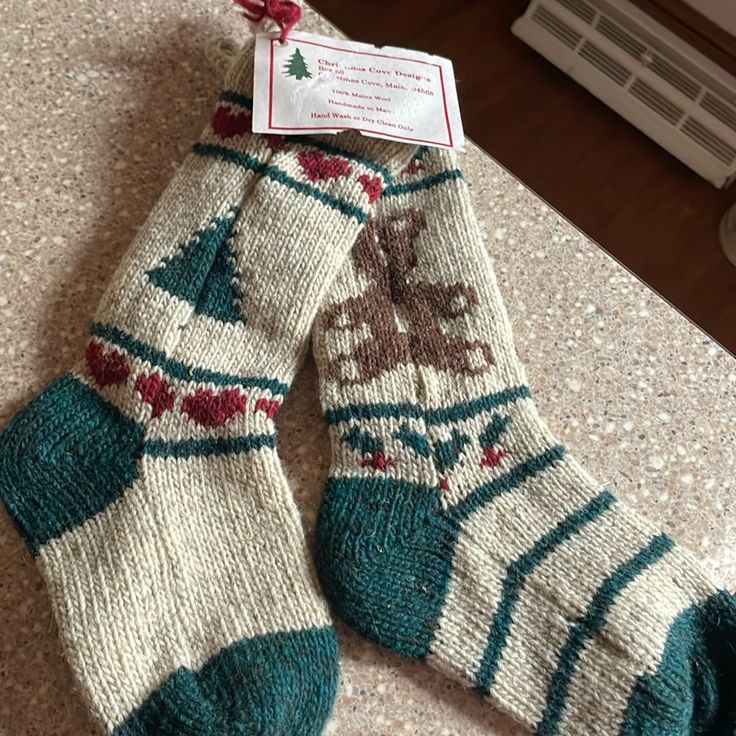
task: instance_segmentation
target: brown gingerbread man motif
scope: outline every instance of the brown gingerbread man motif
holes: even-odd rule
[[[416,209],[407,208],[390,215],[369,221],[352,251],[352,257],[357,271],[368,278],[370,285],[362,294],[331,306],[324,313],[325,328],[360,331],[366,327],[371,337],[358,344],[349,354],[341,354],[330,360],[329,369],[331,376],[344,384],[362,384],[401,364],[415,363],[467,375],[482,373],[494,362],[490,346],[480,340],[469,340],[447,334],[443,331],[441,320],[461,318],[477,306],[477,294],[471,286],[460,283],[448,285],[414,281],[411,277],[417,265],[416,239],[426,225],[423,214]],[[407,324],[406,331],[400,327],[400,320]]]

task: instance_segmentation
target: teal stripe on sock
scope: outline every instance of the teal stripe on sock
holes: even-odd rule
[[[528,386],[521,385],[475,399],[457,404],[447,408],[424,411],[423,417],[427,425],[438,425],[451,423],[471,418],[480,413],[511,403],[520,399],[530,398],[531,392]]]
[[[229,90],[223,90],[219,96],[219,100],[225,102],[235,104],[247,109],[252,110],[253,104],[253,100],[251,97]]]
[[[371,404],[351,404],[340,408],[327,410],[325,414],[325,420],[328,425],[334,425],[353,420],[365,420],[381,418],[421,418],[422,410],[419,405],[406,403],[373,403]]]
[[[622,564],[604,581],[595,594],[584,616],[572,625],[559,659],[558,664],[549,686],[544,714],[536,732],[536,736],[554,736],[558,733],[570,686],[578,661],[587,641],[604,626],[608,613],[617,599],[623,591],[636,577],[663,557],[674,546],[674,542],[665,534],[660,534],[654,538],[635,555]]]
[[[340,199],[306,183],[297,181],[281,170],[273,166],[268,166],[264,173],[271,179],[298,192],[318,201],[348,216],[352,216],[361,223],[365,223],[368,218],[367,213],[359,207],[350,202]]]
[[[355,204],[329,194],[317,188],[293,178],[280,169],[272,165],[266,165],[257,159],[238,151],[212,144],[197,143],[193,148],[194,152],[199,155],[222,159],[264,175],[272,180],[292,189],[348,216],[353,217],[361,223],[365,223],[368,218],[367,213]]]
[[[275,448],[277,443],[277,435],[249,435],[240,437],[226,438],[218,437],[212,438],[192,439],[180,441],[160,440],[149,440],[144,443],[143,450],[144,454],[153,457],[182,459],[194,456],[206,456],[226,454],[237,454],[259,449],[263,447]]]
[[[458,169],[452,169],[443,171],[418,181],[393,184],[386,188],[383,193],[383,197],[397,196],[403,194],[430,189],[448,181],[452,181],[463,178],[462,172]]]
[[[489,695],[493,686],[498,666],[510,632],[513,621],[513,614],[520,594],[530,574],[562,544],[580,532],[585,526],[598,518],[615,503],[616,499],[611,493],[603,491],[584,507],[573,512],[535,543],[530,550],[519,557],[509,566],[502,587],[503,595],[493,618],[487,645],[476,677],[475,688],[485,695]]]
[[[446,408],[425,411],[420,405],[407,403],[389,403],[353,404],[325,411],[325,420],[329,426],[352,420],[366,420],[380,418],[423,418],[428,425],[439,425],[468,419],[478,414],[531,396],[529,386],[521,385],[469,401],[465,401]]]
[[[267,164],[257,158],[244,153],[214,144],[196,143],[193,147],[193,152],[201,156],[220,158],[257,173],[263,174],[267,168]]]
[[[460,523],[496,497],[515,488],[524,482],[540,474],[560,462],[565,456],[565,447],[558,445],[548,449],[542,453],[520,463],[503,475],[478,487],[461,502],[447,511],[448,518],[452,518],[456,523]]]
[[[90,334],[115,344],[140,359],[160,367],[163,371],[173,378],[186,381],[191,381],[226,386],[238,386],[259,388],[270,390],[273,394],[286,395],[289,387],[285,383],[270,379],[239,376],[222,373],[202,368],[190,366],[177,360],[168,358],[163,352],[138,340],[122,330],[112,326],[100,323],[94,323],[90,329]]]
[[[290,142],[308,145],[332,155],[339,155],[372,170],[382,174],[385,183],[390,183],[393,178],[389,170],[370,159],[356,154],[344,148],[331,144],[316,137],[307,135],[288,135],[288,141]],[[221,93],[219,100],[235,104],[252,111],[253,102],[252,98],[233,91],[226,90]]]

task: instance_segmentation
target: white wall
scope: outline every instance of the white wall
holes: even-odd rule
[[[731,34],[736,36],[736,0],[684,0],[690,5]]]

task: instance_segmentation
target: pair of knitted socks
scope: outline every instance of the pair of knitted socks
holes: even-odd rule
[[[298,515],[277,456],[274,418],[312,338],[334,460],[319,517],[316,564],[326,593],[337,613],[366,636],[408,656],[420,657],[478,690],[540,735],[563,734],[733,734],[736,711],[736,606],[728,593],[715,591],[689,555],[599,487],[553,437],[536,413],[462,177],[452,155],[344,134],[332,138],[259,137],[250,134],[252,51],[246,48],[231,69],[210,124],[136,238],[99,307],[83,360],[22,410],[0,436],[0,496],[44,574],[68,659],[94,717],[114,736],[230,735],[311,736],[321,733],[338,685],[338,650],[327,607],[311,579]]]

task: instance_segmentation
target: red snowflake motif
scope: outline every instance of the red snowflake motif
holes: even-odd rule
[[[175,396],[174,392],[169,390],[170,386],[160,373],[156,372],[147,376],[139,376],[134,386],[141,396],[141,400],[152,407],[152,418],[158,418],[166,411],[170,411],[174,408]]]
[[[194,394],[185,396],[181,405],[181,412],[187,414],[193,421],[201,426],[210,427],[219,427],[224,425],[236,415],[245,413],[247,398],[237,389],[227,389],[217,394],[210,389],[197,389]]]
[[[98,386],[103,387],[111,385],[119,385],[125,383],[130,373],[130,367],[126,355],[117,351],[106,351],[101,342],[93,341],[87,345],[85,356],[87,365],[91,374]]]
[[[498,450],[491,446],[485,448],[484,455],[480,463],[482,467],[497,467],[500,463],[502,458],[506,457],[508,453],[504,450],[499,448]]]
[[[387,469],[396,465],[395,459],[386,456],[382,451],[376,451],[362,460],[362,467],[370,467],[375,470],[378,470],[385,473]]]

